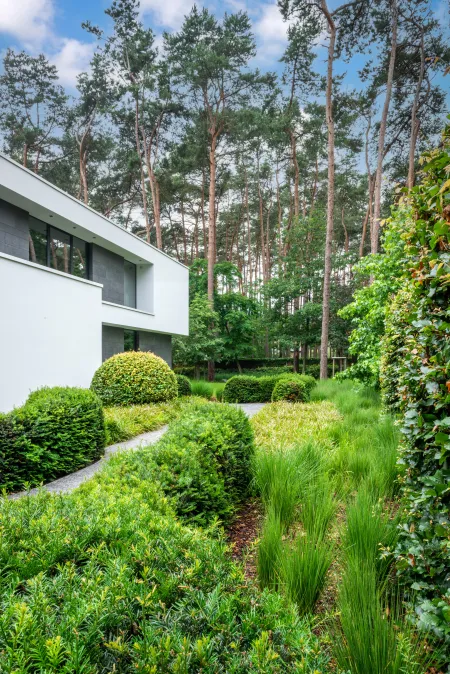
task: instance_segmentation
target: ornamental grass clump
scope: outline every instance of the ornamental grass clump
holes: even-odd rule
[[[171,400],[177,396],[178,390],[176,377],[174,373],[163,359],[150,352],[137,352],[132,351],[114,355],[103,363],[95,373],[90,387],[100,398],[105,406],[143,405]]]

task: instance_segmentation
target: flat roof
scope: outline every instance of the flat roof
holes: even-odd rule
[[[143,243],[157,253],[163,255],[188,270],[188,267],[172,256],[148,242],[144,239],[125,229],[125,228],[111,220],[104,215],[78,199],[69,194],[44,178],[23,166],[5,154],[0,152],[0,159],[13,165],[16,169],[20,169],[31,177],[54,190],[67,199],[82,207],[97,217],[100,218],[110,225]],[[20,191],[15,188],[14,191],[26,198],[29,198],[24,191]]]

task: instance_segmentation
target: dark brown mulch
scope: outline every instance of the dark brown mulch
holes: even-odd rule
[[[263,513],[261,503],[258,499],[250,499],[240,508],[227,531],[227,537],[231,545],[232,551],[232,558],[236,561],[244,562],[245,575],[248,580],[253,580],[256,576],[256,548],[255,543],[258,538],[263,517]]]

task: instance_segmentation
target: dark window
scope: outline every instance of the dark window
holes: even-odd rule
[[[139,347],[139,335],[138,331],[131,330],[125,329],[124,332],[124,351],[137,351]]]
[[[136,265],[126,260],[124,262],[124,305],[129,307],[136,308]]]
[[[38,264],[47,265],[47,224],[34,218],[30,218],[29,254],[29,260]]]
[[[89,248],[86,242],[65,232],[34,218],[30,218],[29,257],[30,261],[82,278],[89,278],[88,265]]]
[[[60,230],[50,226],[50,245],[49,257],[50,255],[49,266],[52,268],[66,273],[70,273],[71,239],[70,235]]]
[[[88,248],[87,243],[77,237],[73,237],[72,256],[72,274],[82,278],[88,278],[88,267],[87,262]]]

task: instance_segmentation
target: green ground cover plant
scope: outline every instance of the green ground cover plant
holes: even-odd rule
[[[86,389],[55,387],[39,389],[31,394],[24,405],[5,415],[0,415],[0,488],[8,491],[21,490],[26,486],[35,486],[75,471],[93,462],[101,457],[105,444],[105,426],[103,410],[100,400],[95,393]]]
[[[255,442],[257,447],[266,448],[285,448],[299,444],[309,439],[313,439],[325,442],[331,447],[332,442],[329,438],[327,430],[334,427],[341,417],[335,405],[329,401],[323,401],[303,404],[292,404],[285,402],[279,402],[266,405],[252,420],[252,424],[255,434]]]
[[[138,405],[122,407],[117,406],[104,408],[106,436],[106,444],[108,445],[125,441],[139,435],[159,428],[168,423],[178,415],[183,406],[183,401],[175,399],[169,402],[146,405]]]
[[[244,582],[242,569],[232,561],[218,529],[204,530],[180,523],[175,514],[176,499],[167,498],[158,479],[159,472],[148,449],[113,456],[100,473],[72,493],[58,496],[44,492],[15,501],[0,499],[0,526],[3,534],[0,550],[0,671],[57,674],[96,674],[103,671],[130,672],[227,674],[254,671],[270,674],[302,672],[325,674],[327,660],[307,622],[300,620],[294,606],[280,595],[266,590],[262,592]],[[237,423],[224,406],[202,403],[213,410],[208,429],[215,433],[213,420],[222,413],[231,425]],[[180,418],[174,438],[181,438],[188,425]],[[186,413],[188,419],[201,407],[194,403]],[[223,469],[231,482],[234,470]],[[207,431],[206,421],[198,439]],[[234,451],[244,451],[240,444]]]
[[[176,376],[167,363],[161,358],[150,352],[129,351],[115,355],[103,362],[95,373],[90,387],[100,398],[104,406],[146,405],[152,403],[165,402],[177,397],[178,390]]]

